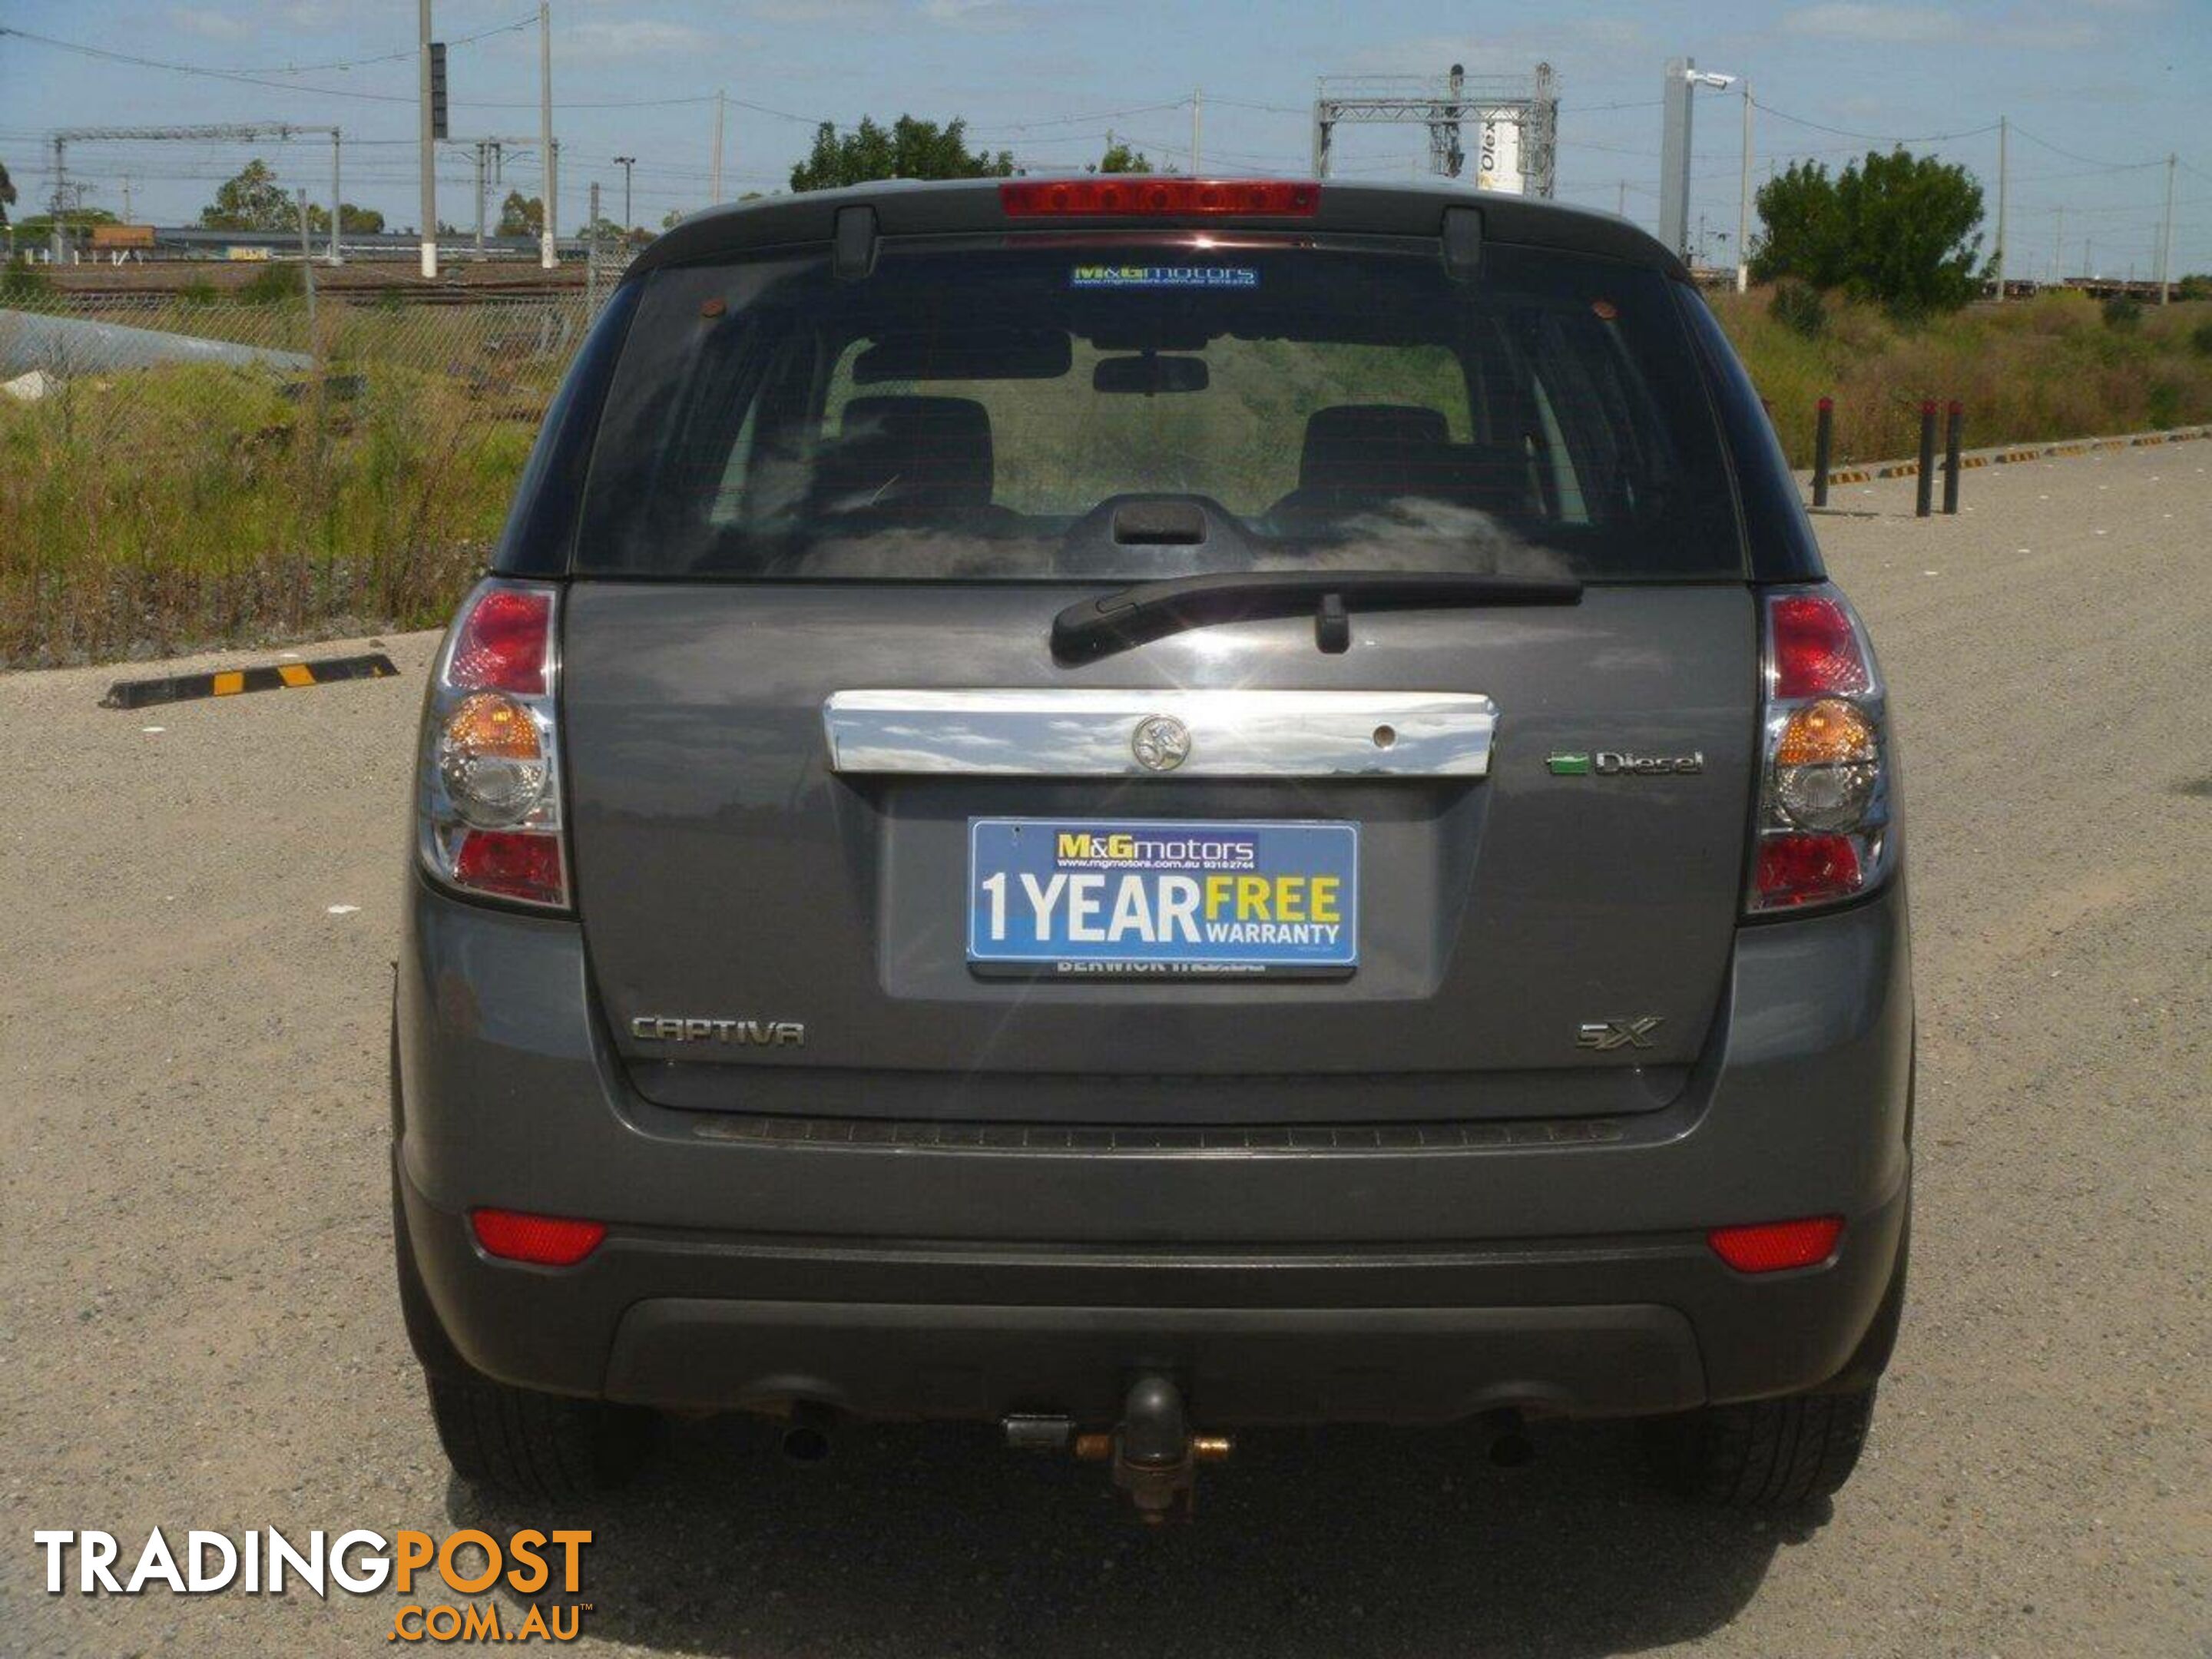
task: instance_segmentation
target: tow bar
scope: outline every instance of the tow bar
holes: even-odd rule
[[[1188,1428],[1182,1396],[1174,1382],[1159,1375],[1146,1375],[1135,1380],[1126,1396],[1122,1420],[1113,1431],[1074,1435],[1072,1451],[1079,1461],[1110,1463],[1114,1485],[1128,1496],[1141,1521],[1152,1527],[1189,1518],[1193,1510],[1197,1465],[1226,1460],[1234,1448],[1227,1437],[1193,1435]],[[1009,1419],[1006,1425],[1009,1443],[1042,1449],[1050,1442],[1042,1425],[1058,1422],[1048,1419]],[[1064,1429],[1057,1443],[1066,1444]]]

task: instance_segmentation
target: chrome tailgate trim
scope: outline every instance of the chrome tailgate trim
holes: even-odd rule
[[[1281,778],[1485,776],[1498,715],[1489,697],[1470,693],[1224,690],[1183,691],[1048,690],[854,690],[835,692],[823,703],[823,718],[831,770],[853,775]]]

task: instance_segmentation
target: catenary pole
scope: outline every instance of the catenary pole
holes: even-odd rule
[[[1190,168],[1193,177],[1198,176],[1201,168],[1201,143],[1202,88],[1194,88],[1192,98],[1192,120],[1191,130]]]
[[[1996,279],[1996,300],[2001,303],[2006,297],[2008,217],[2008,117],[2001,116],[1999,125],[1998,185],[1995,258],[1994,263]]]
[[[719,205],[723,199],[723,167],[725,120],[725,93],[720,88],[715,93],[715,112],[710,184],[710,205]]]
[[[2173,194],[2177,155],[2170,152],[2166,163],[2166,179],[2164,220],[2160,246],[2159,280],[2160,283],[2160,304],[2164,307],[2171,302],[2171,270],[2173,230]]]
[[[1739,224],[1736,254],[1735,289],[1740,294],[1748,290],[1748,253],[1752,198],[1751,180],[1753,150],[1753,102],[1747,76],[1742,85],[1742,131]]]
[[[436,209],[432,99],[431,42],[432,33],[431,0],[419,0],[419,19],[420,273],[425,279],[434,279],[438,274],[436,236]]]
[[[551,270],[557,264],[557,166],[553,138],[551,62],[549,0],[539,0],[540,50],[540,143],[544,169],[544,200],[541,218],[540,257],[542,269]]]
[[[340,131],[334,127],[331,133],[332,152],[331,214],[329,247],[329,263],[334,266],[343,262],[341,242],[340,206],[342,202],[342,142]]]

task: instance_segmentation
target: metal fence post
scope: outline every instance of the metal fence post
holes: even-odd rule
[[[1958,513],[1963,422],[1963,407],[1960,400],[1954,399],[1948,403],[1945,447],[1944,477],[1942,511],[1946,515],[1954,515]]]
[[[586,313],[587,322],[596,315],[599,301],[599,226],[600,212],[599,184],[595,180],[590,184],[588,193],[587,222],[585,236],[586,261]]]
[[[1935,464],[1936,416],[1936,403],[1931,398],[1923,400],[1921,406],[1921,428],[1917,477],[1916,516],[1921,518],[1930,516]]]
[[[1813,505],[1817,507],[1826,507],[1828,500],[1833,415],[1832,397],[1824,396],[1818,399],[1813,484]]]
[[[301,185],[297,191],[303,288],[306,304],[309,352],[317,353],[315,283],[307,189]]]

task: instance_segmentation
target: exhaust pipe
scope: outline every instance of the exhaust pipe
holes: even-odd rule
[[[1489,1462],[1496,1468],[1505,1469],[1522,1468],[1534,1459],[1535,1449],[1524,1431],[1523,1420],[1519,1411],[1507,1409],[1486,1414],[1484,1419],[1487,1435],[1486,1451]]]
[[[783,1455],[793,1462],[811,1465],[827,1462],[833,1449],[834,1416],[825,1408],[813,1402],[795,1402],[780,1444]]]

